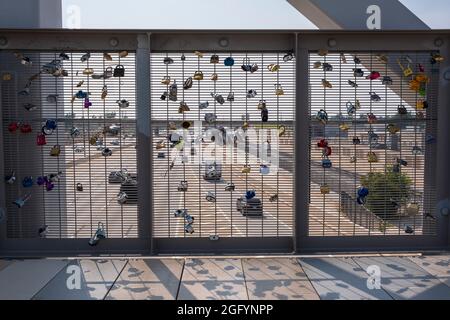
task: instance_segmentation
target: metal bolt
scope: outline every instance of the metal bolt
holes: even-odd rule
[[[444,40],[442,38],[439,38],[435,39],[434,43],[436,47],[440,47],[444,44]]]
[[[112,38],[109,40],[109,44],[113,47],[116,47],[119,43],[118,39],[116,38]]]
[[[445,71],[443,76],[445,80],[450,81],[450,69],[446,71]]]
[[[224,47],[228,47],[229,43],[229,40],[226,38],[221,38],[219,41],[219,46]]]
[[[448,216],[450,213],[450,208],[446,207],[445,207],[441,209],[441,212],[442,216]]]
[[[0,46],[6,46],[8,42],[7,38],[5,37],[0,37]]]
[[[337,43],[336,39],[332,38],[330,39],[328,39],[328,46],[330,47],[334,47],[338,44]]]

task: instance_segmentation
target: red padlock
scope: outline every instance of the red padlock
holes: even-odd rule
[[[328,157],[332,155],[332,148],[328,146],[326,146],[325,148],[324,146],[322,153],[324,157]]]
[[[375,80],[381,77],[381,74],[380,73],[376,71],[372,71],[369,76],[366,77],[366,79]]]
[[[324,148],[328,147],[328,141],[325,139],[321,139],[317,144],[318,147],[320,148]]]
[[[19,127],[18,123],[16,122],[11,122],[8,126],[8,128],[9,132],[13,133],[16,132]]]
[[[37,137],[36,141],[38,146],[42,146],[47,144],[46,140],[46,136],[43,134],[41,133],[37,135]]]
[[[20,128],[21,133],[30,133],[32,132],[32,128],[30,124],[27,124],[25,123],[21,125]]]
[[[372,124],[376,122],[377,121],[377,117],[372,113],[369,113],[367,114],[368,118],[368,123]]]

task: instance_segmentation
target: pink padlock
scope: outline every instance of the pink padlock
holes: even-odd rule
[[[376,71],[372,71],[368,77],[367,75],[367,79],[374,80],[378,79],[382,76],[381,75],[380,73]]]
[[[370,123],[371,124],[376,122],[377,121],[377,117],[372,113],[369,113],[367,114],[368,118],[368,123]]]
[[[85,97],[84,104],[84,108],[90,108],[88,107],[92,106],[92,101],[91,103],[88,97],[86,99]]]
[[[46,136],[45,135],[41,133],[42,134],[38,134],[37,137],[36,141],[38,146],[43,146],[47,144],[46,140]]]

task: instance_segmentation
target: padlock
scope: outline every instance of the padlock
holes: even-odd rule
[[[323,148],[328,147],[328,141],[325,139],[321,139],[317,144],[317,145],[319,148]]]
[[[418,146],[414,146],[412,149],[412,154],[417,156],[418,155],[423,155],[423,153],[424,153],[422,148]]]
[[[368,152],[367,156],[369,164],[370,163],[376,163],[378,162],[378,158],[376,154],[373,152]]]
[[[269,200],[270,202],[274,202],[278,201],[279,197],[278,194],[274,194],[273,196],[272,194],[269,198]]]
[[[183,113],[189,111],[190,111],[190,109],[186,102],[182,101],[181,101],[178,109],[178,113]]]
[[[250,72],[252,68],[252,65],[249,58],[247,57],[246,56],[243,60],[243,65],[242,63],[241,69],[246,72]]]
[[[262,110],[261,111],[261,118],[262,122],[267,122],[268,120],[268,109],[264,109]]]
[[[413,75],[413,71],[410,66],[408,61],[408,65],[405,67],[400,60],[401,59],[397,59],[397,62],[403,72],[404,77],[408,78],[409,77]]]
[[[55,186],[55,184],[50,181],[49,181],[45,183],[45,187],[47,192],[49,192],[53,190]]]
[[[76,97],[74,98],[80,99],[84,99],[88,97],[89,95],[89,93],[87,92],[85,92],[81,90],[79,90],[74,96]]]
[[[351,87],[356,88],[360,86],[355,82],[351,80],[348,80],[348,83]]]
[[[419,82],[414,79],[409,82],[409,88],[413,91],[418,92],[420,88],[421,85],[420,82]]]
[[[420,99],[419,99],[416,104],[416,109],[419,110],[423,110],[428,108],[428,102],[424,100]]]
[[[48,182],[48,177],[46,176],[39,176],[36,180],[36,182],[38,186],[42,186]]]
[[[266,109],[266,100],[259,100],[257,109],[259,110],[263,110]]]
[[[322,151],[322,157],[328,157],[332,155],[332,148],[328,146],[327,146],[323,148]]]
[[[325,88],[331,88],[333,87],[331,83],[332,82],[327,81],[329,80],[323,79],[322,80],[322,86]]]
[[[77,183],[76,186],[76,190],[80,192],[82,192],[84,189],[82,184],[81,183]]]
[[[348,124],[344,123],[339,125],[340,130],[344,131],[348,131],[350,128],[350,126]]]
[[[11,171],[8,175],[5,175],[5,182],[10,185],[14,184],[16,180],[15,171]]]
[[[408,112],[407,111],[406,107],[403,105],[398,105],[397,112],[398,110],[398,114],[403,115],[407,115]]]
[[[128,56],[128,51],[124,50],[122,51],[120,51],[118,55],[119,55],[120,58],[124,58]]]
[[[342,64],[346,64],[347,63],[347,59],[344,53],[340,53],[340,59],[342,63]]]
[[[89,245],[92,246],[96,246],[101,240],[106,238],[106,231],[105,231],[103,223],[99,222],[98,221],[98,226],[96,231],[89,241]]]
[[[12,79],[12,74],[10,73],[3,73],[2,76],[2,80],[5,81],[11,81]]]
[[[409,204],[408,204],[405,211],[408,216],[415,216],[419,214],[420,208],[420,207],[418,203],[411,203]]]
[[[260,167],[260,173],[263,175],[268,175],[270,173],[270,169],[267,165],[261,164]]]
[[[427,144],[431,144],[436,143],[437,140],[436,139],[434,135],[430,134],[428,134],[425,139],[425,141]]]
[[[217,120],[217,116],[213,113],[206,113],[204,117],[205,120],[208,124],[212,124]]]
[[[109,53],[105,52],[103,54],[103,59],[107,61],[111,61],[113,60],[111,55]]]
[[[225,100],[222,95],[218,94],[211,93],[211,95],[217,103],[221,104],[221,105],[225,103]]]
[[[83,74],[86,75],[90,75],[94,74],[94,72],[93,68],[86,68],[83,70]]]
[[[196,71],[194,74],[194,75],[193,79],[196,80],[203,80],[204,76],[203,78],[203,74],[202,71]]]
[[[290,52],[286,53],[283,57],[283,61],[286,62],[290,61],[294,59],[294,54],[293,52]]]
[[[55,145],[51,148],[50,152],[50,156],[57,157],[60,155],[61,151],[61,146],[59,145]]]
[[[123,65],[117,65],[114,69],[113,73],[113,77],[124,77],[125,75],[125,69]]]
[[[380,78],[381,76],[380,72],[376,71],[371,71],[371,73],[365,78],[371,80],[376,80]]]
[[[235,187],[234,183],[227,183],[227,185],[225,187],[225,191],[235,191]]]
[[[268,70],[272,72],[278,72],[280,68],[281,67],[277,64],[269,64],[267,67]]]
[[[332,167],[332,163],[330,159],[326,158],[324,158],[323,160],[322,158],[321,166],[324,168],[330,168]]]
[[[170,76],[164,76],[161,81],[161,84],[168,85],[170,84],[171,80],[170,81]]]
[[[353,137],[352,141],[353,145],[360,145],[361,143],[361,141],[359,137],[355,136],[356,137]]]
[[[247,192],[246,190],[245,198],[248,200],[252,199],[256,197],[256,191],[254,190],[248,190]]]
[[[166,146],[165,142],[162,140],[158,142],[157,141],[156,148],[157,150],[165,148]]]
[[[362,186],[358,188],[357,193],[357,202],[358,204],[363,205],[366,203],[366,199],[369,194],[369,189],[363,186]]]
[[[202,58],[203,58],[204,54],[201,52],[196,50],[195,52],[194,50],[194,53],[197,57]]]
[[[18,122],[13,122],[9,123],[8,127],[8,131],[11,133],[13,133],[17,131],[19,127],[19,126]]]
[[[355,64],[361,64],[361,59],[356,56],[355,56],[353,60]]]
[[[381,97],[377,94],[374,92],[369,92],[370,97],[371,101],[373,101],[377,102],[381,101]]]
[[[103,74],[103,78],[108,79],[112,77],[113,77],[113,71],[112,67],[108,67],[104,70]]]
[[[29,188],[33,186],[34,182],[32,177],[30,176],[26,176],[28,177],[24,177],[22,181],[22,186],[25,188]]]
[[[217,73],[213,73],[210,78],[210,80],[215,81],[219,80],[218,79],[218,74]]]
[[[387,131],[391,134],[393,135],[399,132],[400,130],[400,129],[397,125],[393,124],[388,124],[387,127]]]
[[[407,234],[413,234],[415,232],[413,228],[414,227],[412,227],[408,225],[407,224],[404,228],[404,232]]]
[[[177,190],[180,192],[184,192],[188,191],[188,183],[185,179],[184,181],[180,181],[179,186],[178,184]]]
[[[393,81],[391,77],[389,76],[384,76],[382,80],[382,84],[385,85],[392,85],[393,83]]]
[[[230,67],[234,65],[234,59],[231,57],[227,57],[224,61],[224,65]]]
[[[87,54],[82,55],[80,59],[81,62],[85,62],[89,60],[91,56],[90,53],[85,53]]]
[[[14,201],[13,200],[13,204],[17,206],[18,209],[22,208],[31,197],[31,194],[27,194],[19,198]]]
[[[126,203],[127,203],[128,199],[128,196],[126,192],[120,191],[122,192],[119,192],[116,198],[118,203],[122,205]]]
[[[194,217],[188,214],[187,213],[184,217],[186,223],[189,224],[193,224],[193,223],[195,219]]]
[[[112,154],[112,150],[109,148],[104,148],[102,151],[102,155],[106,157],[111,156]]]
[[[320,190],[321,194],[325,195],[330,193],[330,188],[328,184],[323,184],[320,186]]]
[[[53,134],[53,133],[57,128],[57,124],[56,120],[50,119],[48,119],[42,128],[42,133],[45,135],[49,135]]]
[[[356,111],[356,108],[351,101],[348,101],[346,105],[347,111],[347,113],[350,117],[351,116],[355,115]]]
[[[163,61],[163,63],[167,65],[175,63],[174,62],[174,60],[173,59],[169,57],[165,57]]]
[[[364,72],[363,70],[359,68],[357,68],[353,69],[354,78],[355,77],[364,77]]]
[[[108,92],[107,85],[104,85],[102,88],[101,95],[101,99],[104,100],[107,96]]]
[[[317,112],[316,119],[323,123],[324,124],[326,124],[328,121],[328,116],[327,112],[323,109],[322,109]]]
[[[250,173],[251,171],[251,166],[249,165],[243,165],[245,166],[241,169],[241,173],[246,174]]]
[[[428,83],[429,81],[429,77],[424,74],[417,74],[414,78],[414,80],[420,83]]]
[[[280,96],[284,95],[284,91],[281,85],[282,84],[275,84],[275,94],[276,96]]]
[[[278,128],[278,136],[281,137],[285,135],[286,131],[286,127],[283,125],[279,125]]]
[[[26,133],[30,133],[32,132],[32,128],[30,124],[26,123],[24,123],[20,125],[20,129],[21,133],[28,134]]]
[[[352,164],[357,162],[357,157],[355,156],[351,156],[349,160],[350,164],[351,162]]]
[[[186,224],[184,228],[185,232],[186,233],[193,234],[195,231],[192,225],[193,224]]]
[[[92,104],[92,103],[88,97],[86,99],[85,97],[84,104],[84,108],[88,108],[93,105]]]
[[[369,130],[368,133],[369,144],[371,145],[375,145],[379,143],[378,142],[379,137],[375,132],[374,134],[373,130]]]
[[[385,64],[386,64],[389,62],[389,58],[386,55],[382,54],[378,54],[375,56],[377,60]]]
[[[322,64],[322,67],[323,71],[328,72],[334,71],[333,70],[333,66],[330,64],[325,62],[325,63]]]
[[[206,197],[205,197],[208,202],[214,202],[216,201],[216,197],[214,193],[210,191],[208,191],[206,195]]]
[[[318,69],[322,67],[322,63],[321,61],[317,61],[313,64],[313,68],[316,69]]]
[[[319,49],[318,51],[318,55],[321,56],[327,56],[329,51],[326,49]]]
[[[41,133],[37,135],[36,142],[38,146],[41,146],[46,145],[46,136],[43,134]]]
[[[175,218],[178,218],[183,217],[183,218],[188,215],[188,210],[186,209],[178,209],[174,210],[173,214]]]
[[[49,233],[49,229],[48,225],[45,225],[41,227],[38,230],[38,234],[40,238],[45,238],[48,233]]]
[[[80,87],[84,84],[84,80],[82,80],[78,82],[76,86],[76,87]]]
[[[420,89],[419,87],[418,93],[420,96],[425,97],[427,93],[426,91],[427,89],[426,90],[426,86],[425,84],[421,84]]]
[[[367,113],[368,122],[369,124],[373,124],[377,122],[377,118],[375,114],[371,113]]]
[[[213,54],[210,59],[210,63],[215,64],[219,63],[219,56],[217,54]]]
[[[430,63],[433,64],[439,63],[444,61],[445,60],[443,56],[439,53],[437,52],[433,52],[435,53],[431,53],[431,58]]]
[[[116,103],[118,104],[119,108],[128,108],[130,104],[129,101],[128,101],[124,99],[120,99],[122,100],[117,100]]]
[[[247,91],[246,97],[248,98],[252,98],[256,97],[257,93],[256,90],[252,89],[251,89]]]

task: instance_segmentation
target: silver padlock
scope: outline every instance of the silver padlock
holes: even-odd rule
[[[98,225],[98,227],[96,231],[89,241],[89,245],[91,246],[95,246],[99,243],[101,239],[105,239],[106,237],[106,230],[105,232],[103,223],[99,222]]]

